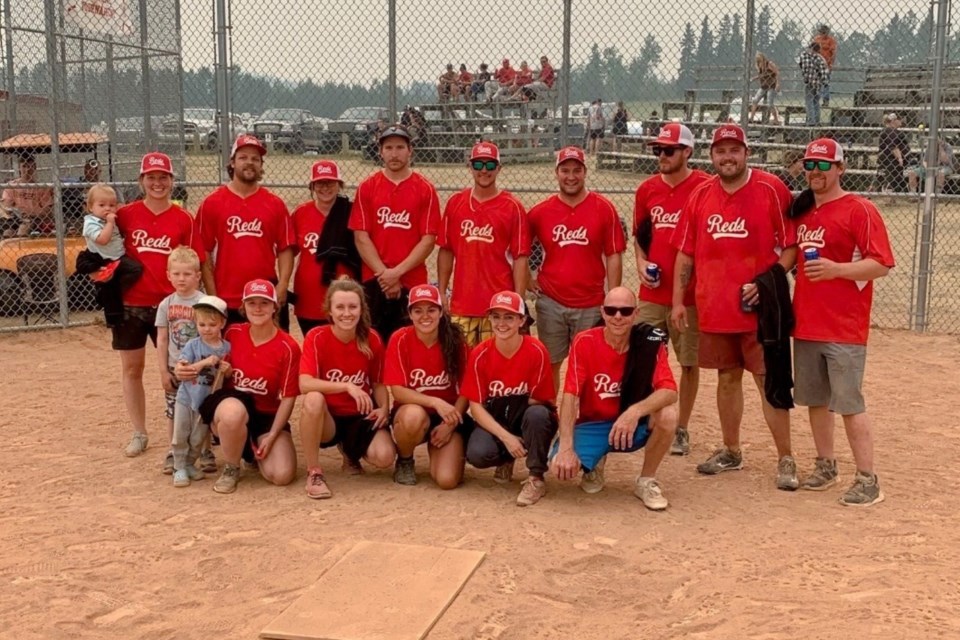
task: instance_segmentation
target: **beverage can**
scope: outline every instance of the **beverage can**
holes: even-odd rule
[[[820,258],[819,250],[815,247],[808,247],[803,249],[803,254],[806,261],[810,261],[817,260]]]
[[[661,271],[659,265],[651,262],[646,265],[645,272],[648,278],[654,282],[650,286],[653,288],[659,287],[660,283]]]
[[[755,310],[753,305],[743,299],[743,295],[748,285],[745,284],[741,286],[740,293],[741,294],[740,301],[740,306],[742,311],[749,313],[753,312]]]

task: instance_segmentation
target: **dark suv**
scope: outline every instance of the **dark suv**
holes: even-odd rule
[[[275,108],[266,110],[252,125],[252,133],[260,140],[268,145],[272,143],[277,149],[282,149],[292,153],[302,153],[309,147],[316,147],[316,141],[319,136],[326,128],[323,121],[312,115],[309,111],[293,108]]]
[[[396,118],[391,118],[389,110],[385,108],[371,106],[349,107],[335,120],[329,123],[328,130],[332,133],[341,134],[345,133],[349,134],[349,140],[350,148],[356,150],[363,148],[368,142],[372,133],[377,127],[379,119],[388,124],[395,122]]]

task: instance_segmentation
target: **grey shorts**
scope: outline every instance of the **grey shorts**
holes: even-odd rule
[[[537,315],[536,320],[537,337],[547,348],[552,364],[561,363],[567,356],[574,336],[580,332],[592,328],[597,325],[601,316],[599,307],[579,308],[567,307],[541,293],[536,302],[535,307]]]
[[[866,408],[862,392],[862,386],[866,356],[866,345],[806,341],[797,339],[794,343],[795,403],[806,406],[827,406],[830,411],[843,415],[855,415],[865,412]]]
[[[647,301],[640,301],[638,306],[637,321],[647,323],[664,330],[668,332],[669,338],[680,365],[687,367],[698,367],[699,329],[698,318],[696,307],[692,306],[686,307],[688,328],[681,333],[670,320],[671,307]]]
[[[165,403],[165,417],[171,420],[174,420],[174,410],[176,402],[177,393],[181,382],[173,375],[173,369],[168,366],[172,379],[174,389],[172,393],[164,391]]]

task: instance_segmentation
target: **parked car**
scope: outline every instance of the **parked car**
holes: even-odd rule
[[[390,118],[390,112],[387,108],[371,106],[349,107],[335,120],[330,123],[328,128],[330,132],[339,134],[348,133],[350,148],[356,150],[363,148],[367,143],[372,133],[377,127],[380,119],[389,124],[399,120],[396,116]]]
[[[182,135],[187,148],[193,147],[215,152],[219,148],[220,126],[220,119],[216,109],[200,108],[186,108],[183,112],[183,122]],[[178,115],[173,115],[164,121],[160,129],[160,140],[167,143],[178,142],[181,134],[180,121]],[[241,116],[234,114],[231,118],[230,140],[247,131]]]
[[[302,153],[308,148],[315,148],[321,146],[327,127],[323,119],[319,119],[306,110],[293,108],[275,108],[266,110],[253,124],[253,134],[264,143],[292,153]]]

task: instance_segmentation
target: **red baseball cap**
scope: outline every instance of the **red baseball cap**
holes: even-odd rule
[[[250,299],[257,298],[261,298],[269,300],[278,305],[278,300],[275,288],[273,284],[267,280],[261,279],[257,279],[249,282],[244,286],[242,298],[244,302]]]
[[[558,152],[556,160],[556,165],[558,168],[560,164],[568,160],[574,160],[586,166],[586,161],[583,149],[572,145],[563,148]]]
[[[518,293],[511,291],[502,291],[492,296],[487,312],[495,310],[504,310],[518,315],[525,316],[525,305],[523,299]]]
[[[443,304],[440,292],[438,288],[432,285],[427,284],[415,286],[409,293],[408,309],[421,302],[426,302],[442,308]]]
[[[682,146],[694,148],[694,137],[690,129],[686,126],[680,123],[674,122],[669,122],[661,127],[659,135],[649,144],[661,147],[678,147]]]
[[[174,177],[172,162],[169,156],[163,153],[157,152],[152,152],[144,155],[141,162],[140,176],[153,172],[162,172]]]
[[[339,181],[342,186],[343,181],[339,167],[336,162],[329,160],[318,160],[312,165],[310,184],[319,181]]]
[[[734,124],[724,124],[714,129],[711,147],[723,141],[731,140],[739,143],[746,147],[748,146],[745,134],[742,128]]]
[[[470,159],[471,161],[479,159],[489,159],[500,163],[500,154],[498,146],[492,142],[482,141],[475,144],[471,150]]]
[[[829,138],[819,138],[809,143],[806,149],[802,160],[824,160],[832,162],[843,162],[844,156],[842,146],[836,141]]]
[[[252,146],[256,147],[261,157],[267,154],[267,149],[257,137],[249,134],[241,134],[236,139],[232,147],[230,157],[233,158],[236,153],[241,147],[248,146]]]

